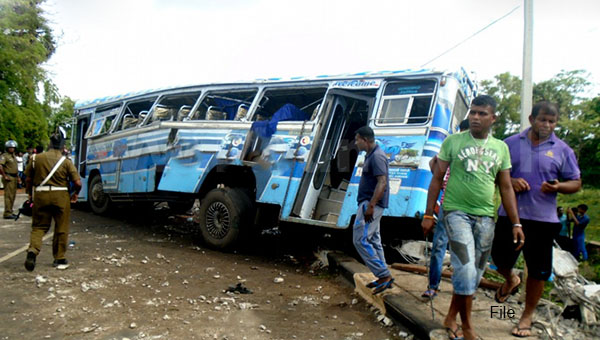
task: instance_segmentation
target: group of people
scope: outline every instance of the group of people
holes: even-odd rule
[[[5,202],[3,217],[5,219],[14,219],[17,217],[14,213],[14,202],[17,190],[22,188],[25,182],[26,178],[24,170],[32,157],[36,152],[41,153],[43,149],[40,147],[34,149],[30,147],[26,148],[26,153],[21,152],[17,152],[18,143],[12,139],[5,142],[5,152],[0,155],[0,175],[2,178],[2,188],[4,191],[4,204]]]
[[[43,236],[50,230],[52,219],[55,222],[52,249],[54,260],[52,265],[58,269],[65,269],[69,266],[66,256],[68,237],[70,213],[70,203],[76,202],[81,188],[81,183],[79,175],[74,165],[65,155],[64,147],[66,134],[62,128],[50,136],[50,144],[47,152],[42,151],[30,156],[24,171],[25,184],[25,190],[28,195],[29,201],[33,202],[32,215],[32,229],[30,235],[30,242],[26,257],[25,268],[29,271],[33,271],[36,264],[36,259],[41,250]],[[17,185],[21,180],[18,175],[17,161],[15,154],[17,143],[11,140],[6,142],[5,146],[6,152],[0,156],[0,172],[4,186],[5,210],[4,208],[4,219],[15,219],[13,208]],[[73,192],[68,192],[71,187]]]
[[[557,207],[557,215],[561,224],[561,229],[556,240],[560,247],[564,250],[571,252],[574,257],[579,260],[581,255],[581,260],[585,261],[589,259],[585,245],[585,229],[591,220],[587,214],[588,206],[585,204],[581,204],[576,207],[568,208],[566,214],[563,207]]]
[[[557,193],[568,194],[577,192],[581,187],[580,171],[573,150],[554,134],[559,117],[558,106],[545,100],[535,104],[529,117],[531,127],[502,141],[491,136],[491,128],[496,119],[496,101],[488,95],[479,95],[471,103],[466,123],[461,127],[462,132],[450,135],[444,141],[438,156],[431,161],[433,177],[429,187],[426,208],[421,225],[426,236],[435,228],[434,244],[442,244],[441,251],[445,252],[447,241],[451,253],[453,295],[444,323],[450,339],[477,339],[471,317],[472,301],[490,256],[505,280],[496,292],[495,300],[502,304],[521,286],[520,277],[511,270],[522,250],[528,268],[525,309],[518,323],[510,332],[515,337],[529,337],[532,333],[532,316],[543,292],[544,283],[552,274],[552,244],[562,228],[557,213]],[[391,287],[393,279],[385,263],[379,231],[379,220],[388,203],[388,169],[385,155],[375,142],[373,130],[365,126],[356,132],[355,141],[359,149],[367,152],[358,189],[358,210],[353,231],[355,247],[368,267],[378,279],[367,285],[375,295]],[[441,272],[441,258],[436,253],[434,245],[433,261],[431,271],[434,277],[424,295],[431,298],[437,293]],[[496,211],[495,197],[497,189],[501,197],[501,207]],[[585,215],[586,206],[580,206],[579,216]],[[590,220],[576,218],[578,226]],[[435,213],[442,190],[441,208]],[[461,318],[460,327],[456,319],[459,313]]]

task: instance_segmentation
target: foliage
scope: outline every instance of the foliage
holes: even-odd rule
[[[591,84],[587,80],[588,75],[583,70],[561,71],[551,79],[533,85],[533,103],[544,100],[558,104],[560,114],[558,127],[556,131],[557,136],[565,141],[575,151],[582,173],[583,183],[600,186],[600,164],[598,160],[600,153],[600,97],[589,99],[581,96]],[[520,125],[521,81],[519,77],[504,73],[495,76],[493,80],[486,80],[481,83],[483,92],[493,96],[498,102],[497,111],[499,115],[496,122],[493,133],[498,138],[503,139],[519,130]]]
[[[493,133],[496,138],[504,139],[518,130],[520,120],[521,88],[521,81],[519,77],[507,73],[503,73],[495,76],[493,80],[485,80],[481,82],[483,92],[495,98],[498,104],[496,111],[498,116],[495,124],[493,127]]]
[[[0,4],[0,26],[2,30],[0,34],[0,141],[11,139],[16,140],[21,151],[26,147],[46,144],[48,137],[48,126],[47,121],[56,114],[57,110],[53,108],[60,100],[57,89],[51,81],[42,66],[54,53],[56,44],[50,28],[41,8],[42,0],[2,0]]]
[[[566,194],[559,194],[557,198],[558,206],[567,207],[576,207],[580,204],[585,204],[589,206],[587,214],[590,218],[590,222],[586,230],[586,241],[596,241],[600,242],[600,189],[589,186],[584,186],[584,188],[575,194],[564,195]]]

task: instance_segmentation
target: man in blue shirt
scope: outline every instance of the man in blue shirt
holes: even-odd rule
[[[585,229],[591,220],[586,213],[589,207],[585,204],[580,204],[577,209],[579,211],[568,210],[573,220],[574,225],[573,230],[573,235],[574,249],[573,254],[576,259],[579,259],[579,255],[582,254],[582,260],[587,262],[588,256],[585,246]]]
[[[380,222],[384,209],[388,207],[389,195],[388,162],[387,157],[381,148],[376,144],[373,130],[366,125],[357,130],[355,136],[355,143],[360,151],[367,151],[362,169],[357,198],[358,208],[356,219],[353,229],[353,243],[359,254],[367,266],[378,279],[368,284],[367,287],[374,288],[373,293],[378,294],[391,287],[393,279],[386,263],[380,235]]]

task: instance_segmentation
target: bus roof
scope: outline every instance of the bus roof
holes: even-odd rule
[[[79,101],[75,104],[75,109],[83,109],[125,100],[149,94],[158,94],[170,90],[181,88],[181,89],[199,87],[213,85],[245,85],[266,84],[287,82],[332,80],[343,79],[356,79],[378,77],[403,76],[407,76],[429,74],[441,74],[446,72],[432,69],[404,69],[402,70],[391,71],[363,72],[346,74],[330,75],[320,75],[313,77],[270,78],[260,78],[253,81],[217,83],[211,83],[181,86],[175,86],[137,91],[113,96],[108,96],[91,100]],[[461,68],[460,72],[453,73],[457,76],[466,77],[470,83],[467,72]]]

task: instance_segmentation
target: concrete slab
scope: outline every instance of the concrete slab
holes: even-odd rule
[[[366,267],[350,257],[342,254],[332,253],[328,254],[330,266],[340,269],[346,278],[351,277],[357,292],[368,302],[378,308],[387,316],[411,330],[419,339],[431,339],[435,340],[448,338],[443,325],[452,296],[452,285],[449,280],[443,279],[437,296],[433,299],[433,303],[427,298],[422,298],[421,295],[427,287],[427,278],[425,274],[419,274],[390,269],[395,280],[393,287],[379,295],[373,296],[370,290],[365,285],[375,279]],[[507,304],[497,304],[493,298],[495,292],[479,288],[473,301],[472,315],[476,330],[480,338],[490,340],[511,339],[510,331],[518,320],[522,312],[522,306],[516,303],[517,297],[512,295]],[[538,332],[535,328],[534,333],[529,339],[540,339]]]

